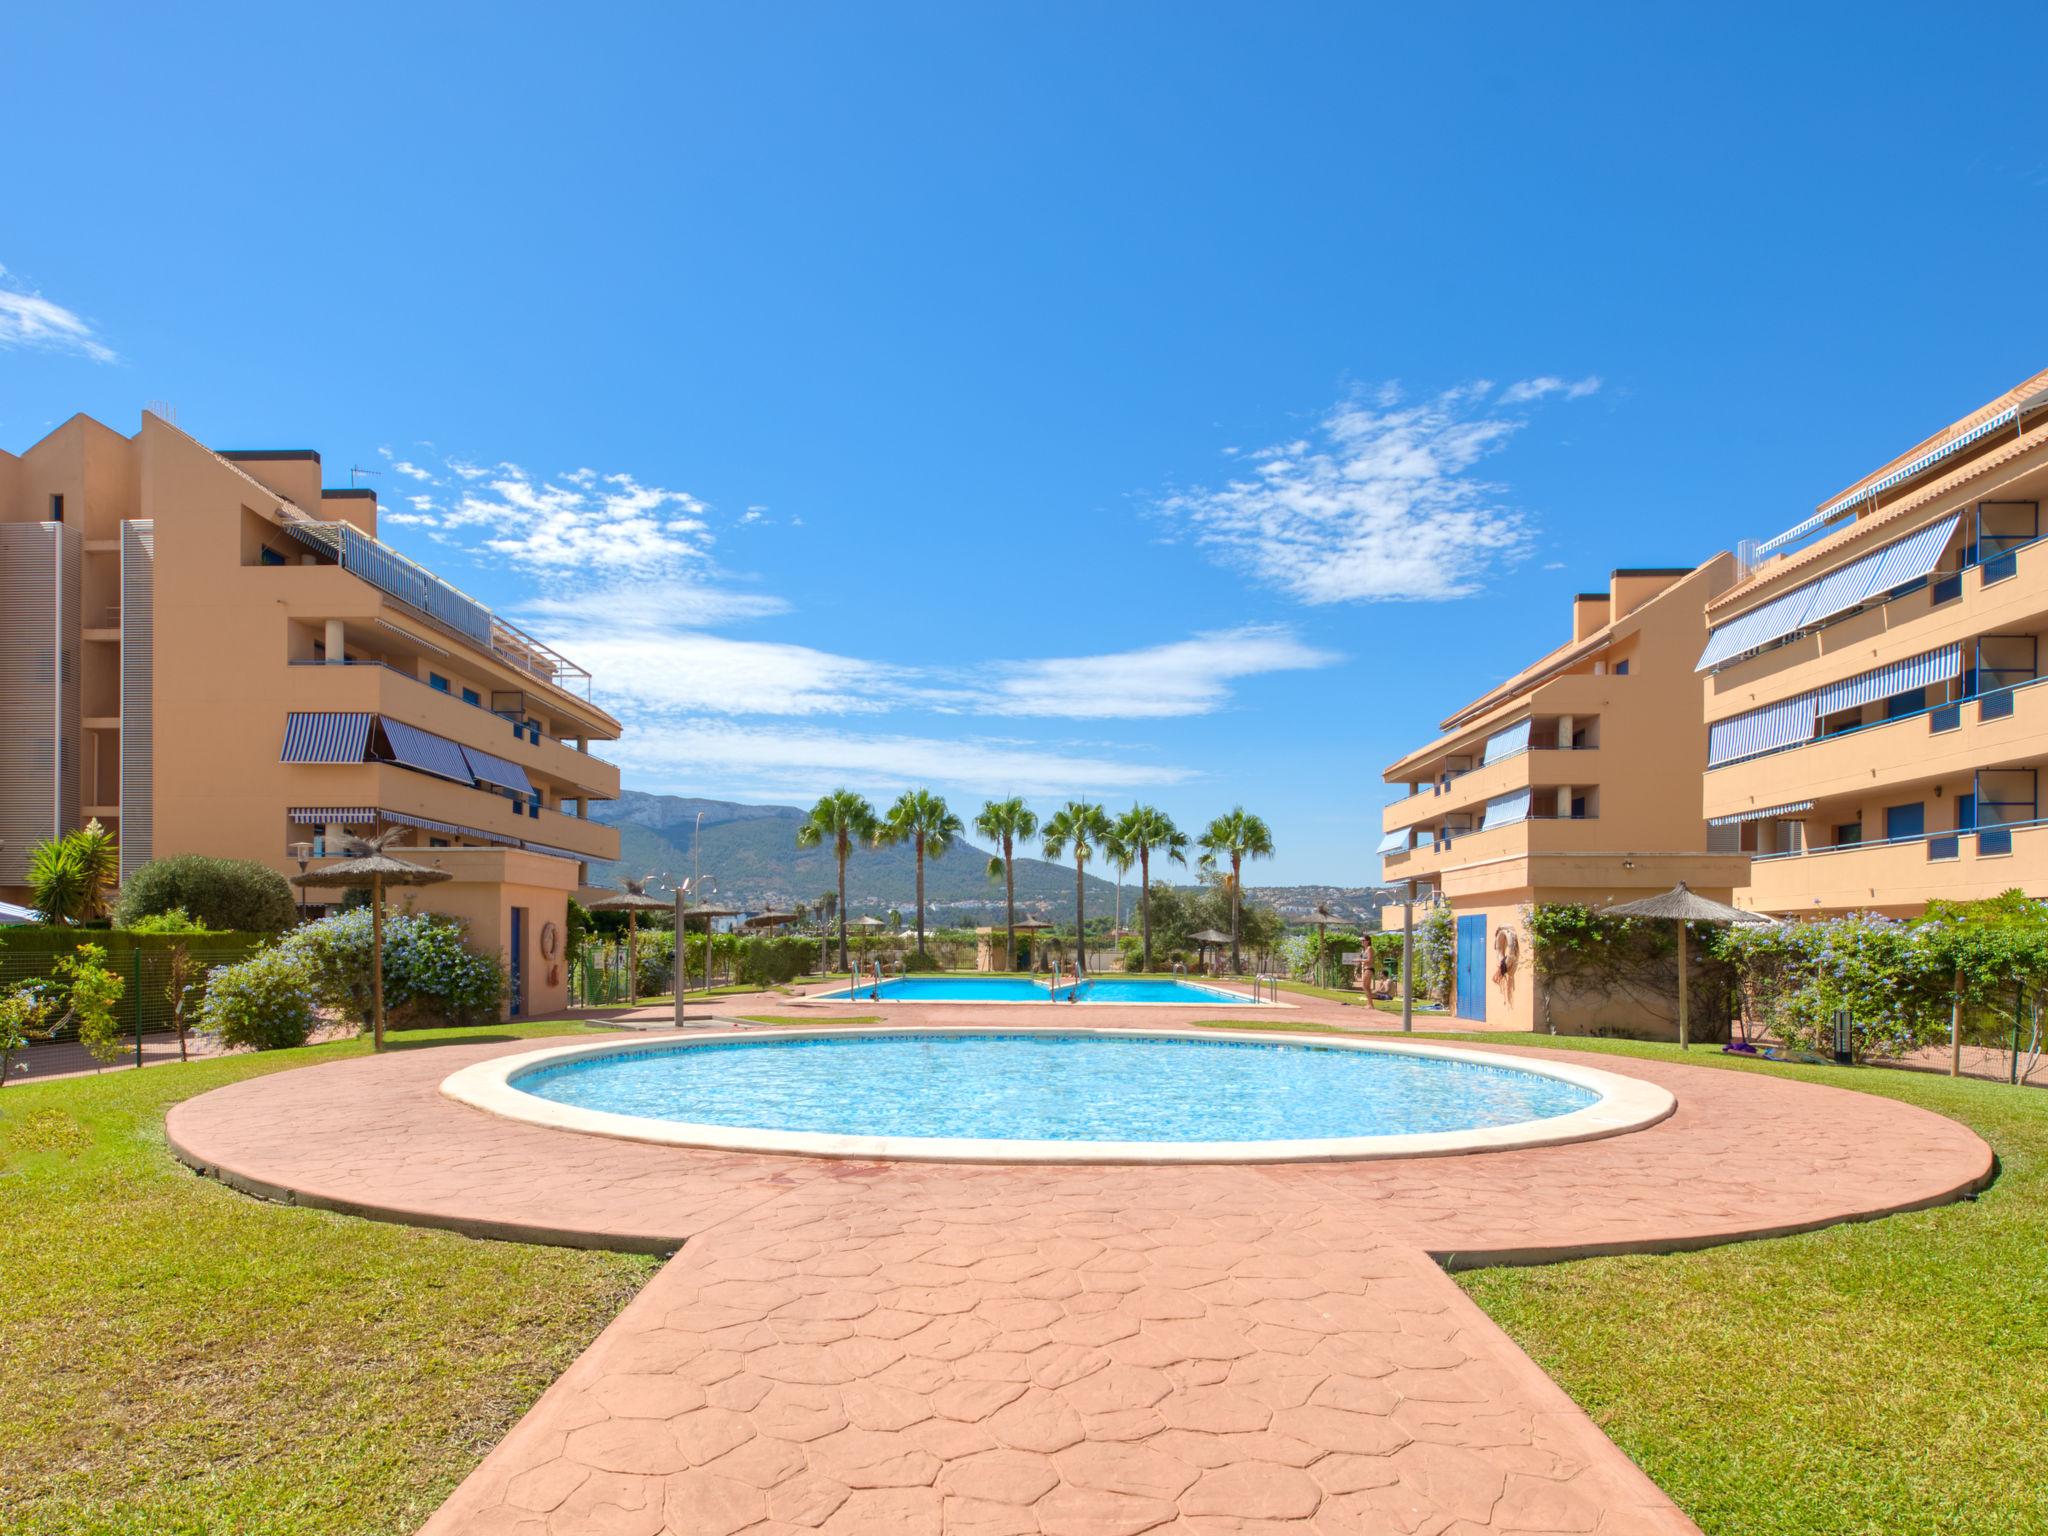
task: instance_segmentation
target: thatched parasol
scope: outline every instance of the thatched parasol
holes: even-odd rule
[[[1197,931],[1188,937],[1200,947],[1202,965],[1207,969],[1207,951],[1212,947],[1229,944],[1231,940],[1230,934],[1211,928]]]
[[[1309,920],[1315,924],[1318,935],[1317,962],[1319,984],[1324,984],[1324,966],[1326,955],[1326,930],[1331,926],[1348,926],[1347,920],[1329,911],[1326,901],[1319,904],[1309,915]]]
[[[744,920],[744,925],[748,928],[774,928],[790,926],[801,920],[792,912],[768,912],[755,915]]]
[[[588,911],[625,911],[628,916],[628,1006],[636,1005],[638,996],[637,957],[637,915],[643,911],[671,912],[672,902],[644,894],[643,888],[647,881],[628,879],[624,890],[590,903]]]
[[[383,965],[383,893],[385,885],[423,885],[453,879],[451,872],[391,857],[385,850],[401,834],[402,829],[390,828],[356,842],[357,853],[324,868],[294,877],[293,883],[303,887],[367,888],[371,891],[372,919],[372,1008],[373,1050],[382,1051],[384,1042]]]
[[[1689,987],[1688,923],[1703,922],[1719,925],[1746,924],[1776,925],[1774,920],[1763,915],[1738,909],[1692,892],[1682,880],[1669,892],[1600,910],[1601,917],[1660,919],[1674,921],[1677,926],[1678,981],[1678,1032],[1681,1049],[1689,1049],[1688,991]]]

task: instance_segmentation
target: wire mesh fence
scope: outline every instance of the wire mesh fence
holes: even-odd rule
[[[132,1038],[139,1058],[143,1040],[175,1032],[180,1001],[189,1027],[197,1018],[208,974],[215,967],[245,959],[258,942],[246,937],[228,941],[110,945],[104,964],[122,984],[114,1015],[125,1037]],[[68,983],[59,966],[76,948],[25,948],[12,946],[0,949],[0,993],[25,985],[40,990],[49,1003],[43,1022],[31,1038],[29,1049],[78,1040],[77,1022],[67,1017]],[[102,942],[108,935],[92,934],[87,942]]]

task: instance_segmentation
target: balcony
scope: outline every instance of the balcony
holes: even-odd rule
[[[291,663],[289,669],[289,708],[316,711],[356,711],[384,714],[517,763],[539,782],[569,798],[616,799],[621,789],[617,766],[543,734],[536,743],[527,732],[515,732],[511,720],[383,663],[366,661],[329,665],[323,662]]]
[[[1707,770],[1704,779],[1704,813],[1710,817],[1837,796],[1863,796],[1892,787],[1967,776],[1979,767],[2012,765],[2048,757],[2048,679],[2037,679],[2017,686],[1860,727]]]
[[[2034,822],[1819,849],[1796,854],[1760,856],[1752,860],[1749,884],[1739,904],[1757,910],[1791,915],[1879,908],[1900,913],[1918,913],[1929,899],[1972,900],[1991,897],[2016,887],[2039,891],[2048,872],[2048,823]]]
[[[517,849],[492,847],[450,848],[403,847],[392,850],[395,855],[409,862],[447,871],[454,881],[484,884],[525,884],[573,891],[577,885],[577,868],[563,860]],[[309,903],[338,902],[341,892],[315,889],[307,894]],[[332,856],[311,860],[309,870],[319,870],[336,861]],[[289,847],[282,856],[288,863],[296,864]]]
[[[560,848],[582,859],[605,863],[619,857],[619,833],[611,827],[545,809],[530,817],[519,801],[386,763],[295,765],[288,768],[291,807],[370,807],[463,827],[519,843],[533,842]]]
[[[1447,814],[1467,813],[1476,820],[1478,811],[1492,798],[1520,788],[1592,787],[1600,781],[1601,749],[1595,748],[1531,748],[1448,778],[1390,805],[1383,812],[1383,831],[1402,830]]]

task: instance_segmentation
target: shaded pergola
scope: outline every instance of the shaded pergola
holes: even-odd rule
[[[1196,931],[1189,938],[1199,946],[1200,963],[1206,973],[1208,967],[1208,952],[1211,948],[1230,945],[1231,939],[1230,934],[1211,928]]]
[[[293,877],[298,886],[369,890],[371,894],[372,929],[371,973],[373,1050],[380,1051],[384,1048],[383,956],[383,895],[386,885],[419,886],[453,879],[451,872],[392,857],[386,850],[389,844],[401,835],[403,829],[390,828],[356,841],[358,852],[320,870]]]
[[[1745,911],[1694,893],[1682,880],[1672,890],[1659,895],[1601,909],[1599,916],[1664,920],[1676,923],[1678,971],[1677,989],[1678,1009],[1678,1036],[1681,1049],[1689,1049],[1689,956],[1688,923],[1702,922],[1723,926],[1738,924],[1776,926],[1775,920],[1758,913]]]
[[[623,890],[590,903],[588,911],[624,911],[628,917],[628,977],[627,1006],[636,1005],[638,998],[637,918],[643,912],[669,913],[672,909],[671,901],[646,895],[643,888],[647,881],[628,879]],[[682,959],[678,956],[679,979]]]

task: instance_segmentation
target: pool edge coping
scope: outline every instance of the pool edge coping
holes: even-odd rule
[[[1670,1117],[1678,1107],[1675,1095],[1654,1083],[1578,1064],[1460,1046],[1287,1032],[1069,1025],[1020,1027],[1049,1035],[1277,1044],[1427,1057],[1522,1070],[1581,1086],[1601,1095],[1595,1104],[1563,1115],[1482,1129],[1387,1136],[1238,1142],[1069,1142],[1013,1139],[858,1136],[667,1121],[553,1103],[514,1087],[515,1075],[583,1057],[685,1049],[733,1041],[735,1035],[671,1034],[628,1041],[581,1042],[496,1057],[459,1069],[438,1084],[442,1096],[500,1118],[566,1132],[691,1149],[818,1158],[979,1164],[1158,1165],[1342,1162],[1447,1156],[1582,1143],[1643,1130]],[[1013,1033],[1018,1026],[908,1024],[749,1030],[748,1041]]]

